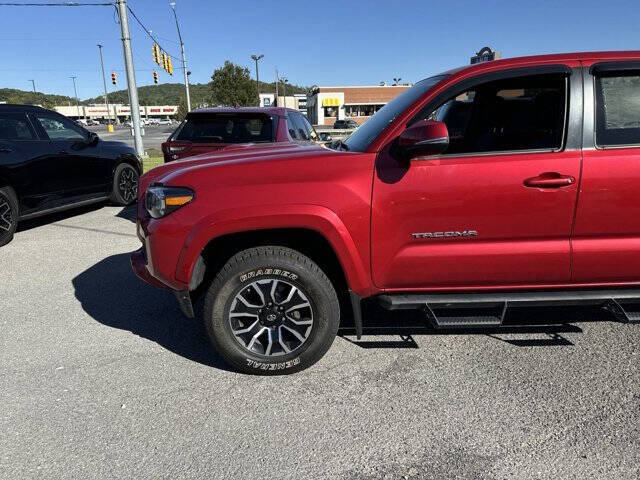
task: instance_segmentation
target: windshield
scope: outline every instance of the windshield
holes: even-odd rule
[[[275,118],[260,114],[225,114],[210,113],[190,115],[175,135],[173,140],[182,141],[188,141],[196,143],[239,143],[262,142],[273,142],[274,138],[276,122]]]
[[[420,81],[394,98],[376,113],[365,123],[358,128],[344,141],[344,145],[351,151],[357,151],[361,152],[365,151],[390,123],[391,123],[403,112],[416,101],[432,87],[446,77],[446,75],[437,75]]]

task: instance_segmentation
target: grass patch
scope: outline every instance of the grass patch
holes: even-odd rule
[[[148,157],[143,159],[142,164],[143,162],[143,173],[148,171],[155,167],[160,165],[164,163],[164,160],[162,156],[150,156]]]

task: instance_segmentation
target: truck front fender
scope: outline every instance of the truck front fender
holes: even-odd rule
[[[311,230],[323,236],[332,247],[343,269],[349,288],[360,296],[365,297],[372,294],[370,270],[368,232],[356,232],[356,239],[335,212],[323,206],[304,204],[294,204],[282,206],[254,206],[250,208],[237,208],[221,210],[200,220],[191,231],[182,248],[176,271],[176,280],[189,284],[197,260],[209,242],[224,235],[270,229],[286,229],[297,228]]]

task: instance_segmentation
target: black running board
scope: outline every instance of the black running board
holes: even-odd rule
[[[419,309],[424,311],[434,326],[439,328],[472,327],[494,327],[503,325],[508,307],[569,306],[602,306],[613,313],[619,321],[626,323],[640,323],[640,289],[621,289],[619,290],[594,290],[482,293],[402,294],[382,295],[378,297],[382,306],[388,310]]]

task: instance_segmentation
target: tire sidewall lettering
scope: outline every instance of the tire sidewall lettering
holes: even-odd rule
[[[241,283],[243,283],[249,280],[263,276],[279,276],[296,281],[299,277],[298,275],[287,270],[279,268],[261,268],[259,269],[251,270],[247,272],[240,274],[238,278]]]

